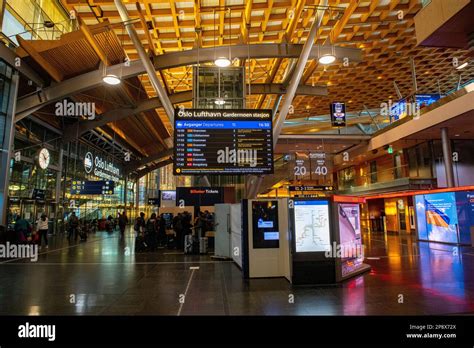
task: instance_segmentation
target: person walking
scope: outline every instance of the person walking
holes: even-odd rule
[[[42,245],[42,241],[44,238],[45,244],[45,248],[48,249],[48,237],[47,237],[49,225],[48,227],[48,219],[45,213],[43,213],[40,218],[37,222],[37,228],[39,235],[39,246],[41,250]]]

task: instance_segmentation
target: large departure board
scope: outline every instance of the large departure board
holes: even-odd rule
[[[179,175],[238,174],[273,174],[273,168],[272,110],[235,109],[175,109],[174,154],[174,174]]]

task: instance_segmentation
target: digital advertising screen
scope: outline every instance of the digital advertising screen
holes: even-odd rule
[[[439,94],[416,94],[415,97],[416,102],[419,106],[420,110],[421,109],[432,104],[437,101],[441,98],[441,95]]]
[[[458,218],[459,238],[461,244],[471,244],[471,231],[474,227],[474,191],[459,191],[455,192],[457,211]]]
[[[343,277],[356,270],[362,265],[364,256],[361,236],[360,213],[360,208],[359,204],[349,203],[338,204],[338,219],[341,254],[341,273]]]
[[[422,195],[416,195],[415,199],[418,234],[419,240],[426,240],[438,242],[453,243],[458,243],[458,218],[456,202],[456,195],[452,192],[439,193]]]
[[[346,108],[345,103],[341,102],[334,102],[330,104],[331,120],[333,128],[334,127],[344,127],[346,124]]]
[[[167,191],[163,190],[165,191],[161,191],[161,200],[166,201],[175,201],[176,199],[176,191],[172,190]]]
[[[279,248],[279,234],[278,211],[278,201],[274,200],[275,201],[252,201],[252,216],[253,238],[253,249],[266,248]]]
[[[294,228],[295,250],[297,253],[306,252],[323,252],[331,250],[330,230],[329,201],[327,200],[299,200],[294,202]]]
[[[174,175],[241,174],[273,174],[273,155],[272,110],[236,109],[214,109],[210,110],[202,109],[175,109],[174,154],[173,169]]]

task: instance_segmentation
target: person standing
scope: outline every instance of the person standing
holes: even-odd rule
[[[39,235],[39,246],[41,249],[43,237],[44,238],[45,244],[45,248],[48,249],[48,240],[47,236],[48,232],[48,219],[45,213],[43,213],[40,218],[37,222],[37,228]]]
[[[120,238],[123,239],[124,237],[125,230],[128,223],[129,222],[125,211],[123,211],[123,213],[119,215],[119,221],[118,221],[120,232]]]
[[[74,211],[71,214],[70,218],[69,216],[69,227],[68,240],[70,241],[72,236],[74,235],[74,239],[77,240],[78,232],[77,230],[79,226],[79,220]]]
[[[182,250],[184,249],[184,245],[183,224],[183,217],[181,213],[178,213],[173,219],[172,221],[173,229],[175,233],[176,239],[176,249],[178,250]]]
[[[155,251],[157,246],[157,226],[156,213],[152,213],[151,217],[147,220],[146,226],[145,239],[150,251]]]
[[[16,233],[17,241],[20,243],[25,243],[27,242],[32,230],[30,223],[25,219],[18,215],[15,224],[14,229]]]

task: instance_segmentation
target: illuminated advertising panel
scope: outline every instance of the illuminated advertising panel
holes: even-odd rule
[[[363,259],[363,250],[361,236],[360,213],[360,209],[359,204],[347,203],[338,204],[338,217],[341,254],[341,273],[343,277],[356,270],[362,265]]]
[[[438,242],[453,243],[458,243],[458,218],[456,206],[456,198],[454,192],[446,192],[442,193],[419,195],[415,196],[416,211],[417,219],[418,235],[419,239]]]

